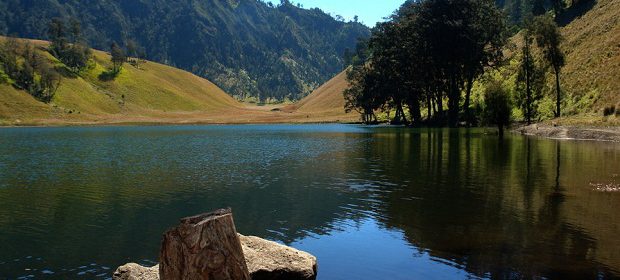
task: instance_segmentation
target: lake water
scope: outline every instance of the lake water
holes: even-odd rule
[[[0,128],[0,279],[110,279],[114,268],[129,261],[150,265],[156,262],[162,233],[182,217],[231,206],[239,232],[275,240],[309,252],[319,257],[319,279],[518,279],[525,278],[576,279],[611,279],[620,277],[620,192],[614,192],[620,182],[620,143],[545,140],[509,134],[502,142],[482,129],[466,130],[389,128],[346,125],[255,125],[243,126],[101,127],[75,128]]]

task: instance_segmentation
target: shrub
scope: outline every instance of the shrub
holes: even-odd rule
[[[511,100],[507,91],[505,90],[500,82],[492,81],[485,91],[484,100],[485,106],[483,115],[486,123],[489,124],[497,125],[500,137],[503,136],[504,127],[509,125],[512,108]]]
[[[603,115],[606,116],[610,116],[615,114],[613,113],[617,113],[616,111],[616,107],[615,105],[611,105],[609,106],[604,108],[603,111]]]
[[[0,71],[0,84],[5,84],[9,82],[9,76],[1,70]]]

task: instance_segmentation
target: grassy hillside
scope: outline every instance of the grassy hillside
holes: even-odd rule
[[[563,84],[566,89],[568,101],[567,106],[568,112],[584,114],[592,113],[601,115],[603,107],[620,103],[620,0],[597,0],[593,8],[580,18],[573,21],[562,30],[565,40],[563,47],[567,54],[567,63],[564,69]]]
[[[72,125],[147,123],[153,124],[162,123],[182,124],[187,123],[286,123],[319,122],[352,122],[358,119],[357,114],[344,114],[342,91],[345,87],[344,73],[339,75],[317,90],[297,105],[288,106],[286,110],[271,106],[257,106],[240,103],[211,82],[188,72],[153,62],[142,63],[137,67],[125,63],[119,76],[112,81],[102,75],[111,67],[110,55],[101,51],[94,51],[93,66],[77,76],[65,75],[52,101],[48,105],[34,98],[27,92],[16,88],[6,83],[0,83],[0,125]],[[36,46],[37,51],[61,69],[63,65],[46,51],[47,41],[29,41]]]
[[[550,69],[546,78],[546,85],[542,92],[545,96],[538,106],[542,119],[556,124],[573,125],[620,125],[620,118],[612,116],[608,117],[603,117],[603,109],[612,105],[620,106],[620,48],[620,0],[598,0],[594,2],[585,2],[586,5],[575,7],[566,13],[580,15],[569,20],[559,19],[567,24],[560,29],[564,39],[561,47],[566,55],[566,65],[562,69],[561,82],[563,95],[562,106],[562,118],[553,120],[555,80]],[[518,63],[521,58],[520,50],[523,44],[521,33],[510,39],[511,45],[506,52],[510,64],[501,68],[498,74],[504,82],[505,87],[514,90]],[[483,86],[479,86],[476,98],[480,99],[483,91]],[[520,112],[515,111],[515,119],[521,120]],[[535,50],[537,56],[541,55],[539,51]]]
[[[345,113],[344,107],[345,103],[343,92],[348,86],[346,79],[346,72],[342,72],[324,84],[302,100],[295,104],[284,108],[285,111],[292,111],[311,116],[320,116],[326,119],[338,120],[348,122],[355,122],[360,120],[359,114],[357,112]]]
[[[18,90],[7,84],[0,85],[0,121],[4,124],[26,124],[88,122],[125,122],[139,118],[156,118],[177,113],[220,113],[243,106],[211,82],[184,71],[167,66],[151,62],[140,64],[139,68],[126,64],[117,78],[109,81],[101,76],[111,65],[109,55],[100,51],[94,51],[94,66],[76,77],[65,75],[51,103],[47,104],[38,101],[24,91]],[[32,41],[37,46],[37,50],[58,66],[59,62],[45,51],[46,42]]]

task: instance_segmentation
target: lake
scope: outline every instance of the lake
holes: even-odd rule
[[[233,126],[92,127],[66,128],[0,128],[0,279],[110,279],[115,268],[130,261],[152,266],[157,260],[161,235],[183,217],[232,206],[237,228],[243,234],[260,236],[302,249],[318,256],[320,280],[345,279],[611,279],[620,277],[620,191],[620,143],[549,140],[508,134],[502,141],[484,129],[418,129],[337,125],[243,125]]]

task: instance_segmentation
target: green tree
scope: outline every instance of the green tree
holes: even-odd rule
[[[132,59],[130,58],[135,58],[137,57],[138,49],[137,43],[132,39],[128,39],[126,43],[126,50],[127,60],[129,61]]]
[[[72,72],[76,73],[87,67],[92,54],[91,50],[86,44],[82,42],[81,35],[81,29],[80,22],[76,19],[71,19],[68,26],[61,18],[53,18],[48,26],[48,35],[50,38],[51,44],[49,48],[50,53],[66,65]],[[68,43],[70,39],[66,39],[69,33],[71,37],[71,44]]]
[[[446,81],[446,88],[448,100],[448,117],[450,126],[458,126],[461,92],[467,84],[466,92],[469,92],[472,82],[484,71],[484,67],[498,60],[501,55],[501,48],[504,42],[503,32],[505,26],[502,19],[501,13],[495,6],[493,1],[487,0],[430,0],[422,2],[418,17],[420,30],[422,38],[429,47],[430,53],[438,70],[436,79]],[[466,93],[466,107],[469,107],[468,94]]]
[[[500,137],[504,136],[504,128],[510,124],[511,108],[511,101],[508,92],[503,87],[500,82],[492,81],[486,88],[484,96],[484,119],[487,124],[497,125]]]
[[[69,26],[71,37],[71,43],[75,44],[81,41],[82,37],[81,24],[79,20],[75,18],[71,18],[69,22]]]
[[[556,97],[556,105],[555,116],[556,118],[561,116],[561,87],[560,76],[562,67],[565,65],[565,57],[564,53],[561,49],[561,43],[563,39],[558,27],[553,18],[549,16],[541,16],[536,18],[534,23],[535,27],[535,34],[537,45],[543,52],[545,61],[553,68],[555,77]]]
[[[42,101],[47,103],[51,102],[51,101],[55,94],[61,83],[61,75],[56,71],[48,64],[47,64],[42,67],[40,74],[40,91],[38,94],[38,98]]]
[[[53,18],[48,25],[48,35],[50,39],[51,43],[50,48],[50,52],[56,57],[60,59],[63,55],[67,47],[66,30],[64,21],[60,18]]]
[[[111,61],[113,66],[112,68],[112,72],[117,75],[120,71],[124,62],[126,61],[126,57],[124,52],[122,48],[115,42],[114,41],[111,45]]]
[[[542,69],[537,66],[536,60],[532,52],[533,44],[533,26],[531,22],[526,24],[526,28],[522,31],[523,35],[523,46],[521,50],[521,59],[516,81],[517,98],[516,99],[517,103],[521,109],[528,125],[532,123],[532,119],[537,116],[537,109],[536,104],[542,97],[542,89],[544,85],[544,74]]]

